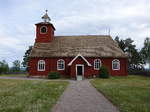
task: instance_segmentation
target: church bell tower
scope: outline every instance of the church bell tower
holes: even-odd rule
[[[52,41],[53,41],[55,28],[51,22],[51,20],[47,13],[48,11],[47,9],[46,12],[44,16],[42,16],[43,22],[42,22],[35,24],[36,26],[36,37],[35,42],[38,43],[48,43]]]

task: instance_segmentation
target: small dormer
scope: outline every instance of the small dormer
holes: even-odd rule
[[[51,22],[50,23],[51,20],[47,13],[47,9],[46,12],[44,16],[42,18],[43,20],[44,21],[36,24],[35,23],[36,27],[36,37],[35,42],[38,43],[48,43],[52,41],[53,41],[55,28]]]

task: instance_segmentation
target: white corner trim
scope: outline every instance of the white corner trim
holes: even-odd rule
[[[80,53],[67,65],[70,66],[71,66],[74,61],[79,57],[80,57],[86,62],[88,66],[92,66]]]

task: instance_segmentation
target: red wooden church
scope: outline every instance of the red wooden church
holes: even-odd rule
[[[30,55],[29,66],[29,75],[32,76],[47,76],[49,72],[54,71],[58,71],[61,75],[65,77],[78,78],[78,77],[83,78],[93,77],[98,75],[99,74],[99,70],[102,65],[104,65],[108,68],[111,75],[114,76],[126,76],[127,74],[127,58],[123,51],[118,47],[117,43],[113,40],[111,36],[107,35],[95,35],[73,36],[55,36],[54,34],[55,28],[51,22],[47,12],[46,13],[42,18],[44,21],[36,24],[36,36],[35,43],[32,50]]]

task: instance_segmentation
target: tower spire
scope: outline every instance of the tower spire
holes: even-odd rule
[[[42,16],[43,21],[46,22],[50,22],[51,20],[47,13],[48,11],[49,10],[45,10],[46,12],[44,16]]]

